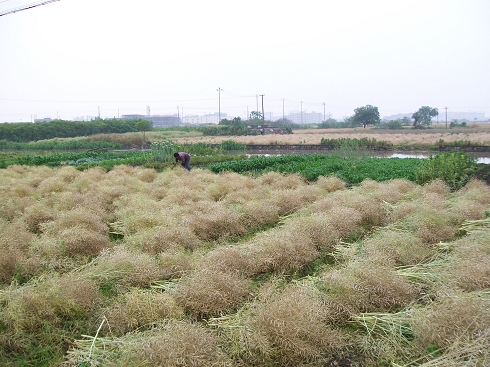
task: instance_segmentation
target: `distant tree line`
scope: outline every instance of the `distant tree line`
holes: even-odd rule
[[[129,120],[111,119],[109,120],[95,120],[84,122],[76,122],[61,120],[55,120],[48,122],[26,123],[6,123],[0,124],[0,141],[23,142],[28,142],[56,138],[68,138],[105,133],[120,133],[144,131],[151,129],[151,124],[145,120],[135,119]]]
[[[250,119],[243,121],[240,117],[236,117],[231,120],[227,119],[223,119],[216,125],[211,125],[198,127],[197,130],[203,133],[204,136],[243,136],[249,134],[249,127],[256,127],[260,126],[265,127],[281,127],[287,129],[291,134],[293,125],[286,119],[274,122],[263,120],[260,112],[252,111],[250,115]]]
[[[322,123],[318,124],[318,128],[349,128],[361,126],[365,127],[369,125],[390,129],[400,129],[404,126],[410,125],[412,122],[408,117],[383,123],[380,118],[378,107],[370,105],[356,108],[353,116],[347,118],[343,121],[339,121],[330,118]],[[422,106],[421,108],[412,114],[413,124],[413,128],[423,128],[432,124],[432,118],[438,116],[438,109],[427,106]]]

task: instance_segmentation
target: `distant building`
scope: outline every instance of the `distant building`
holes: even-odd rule
[[[50,118],[44,118],[40,119],[34,119],[34,122],[50,122],[53,120]]]
[[[201,116],[197,115],[187,115],[182,118],[184,124],[201,124],[203,120]]]
[[[182,118],[182,122],[186,124],[218,124],[219,122],[220,116],[222,120],[227,118],[227,113],[222,113],[216,112],[212,114],[196,115],[188,115]]]
[[[321,123],[323,118],[323,114],[312,111],[314,112],[296,111],[292,111],[294,112],[290,112],[287,118],[293,122],[293,123],[300,124],[312,124]]]
[[[145,119],[151,122],[152,122],[153,127],[158,127],[175,126],[181,124],[181,122],[179,116],[175,115],[154,115],[152,116],[148,116],[143,119]]]
[[[402,113],[398,114],[382,117],[384,118],[381,119],[385,121],[400,120],[406,117],[410,119],[411,121],[413,113],[409,113],[401,114]]]
[[[175,126],[181,124],[180,118],[176,115],[156,115],[150,116],[138,114],[130,114],[126,115],[122,115],[122,119],[143,119],[151,122],[153,127],[158,127]]]
[[[137,114],[129,114],[127,115],[122,115],[121,119],[146,119],[146,117],[145,115]]]

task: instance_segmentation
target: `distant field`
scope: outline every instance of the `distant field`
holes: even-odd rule
[[[300,144],[320,144],[322,138],[330,139],[345,138],[369,138],[378,140],[382,140],[395,145],[413,145],[434,144],[442,140],[447,143],[458,141],[467,141],[484,145],[490,145],[490,124],[484,124],[472,125],[470,122],[470,127],[463,129],[446,129],[440,124],[441,128],[421,130],[406,129],[402,130],[384,130],[368,128],[328,129],[293,130],[293,134],[285,135],[241,136],[222,136],[218,137],[196,136],[188,136],[184,138],[175,137],[175,141],[182,143],[195,143],[199,142],[208,143],[214,143],[218,144],[222,141],[232,139],[237,142],[249,144],[287,144],[291,145]]]

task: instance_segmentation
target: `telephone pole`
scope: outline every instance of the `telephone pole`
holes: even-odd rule
[[[325,112],[325,103],[323,103],[324,109],[324,121],[326,121],[325,115],[326,117]]]
[[[219,88],[217,90],[219,93],[219,117],[218,124],[221,120],[221,116],[220,101],[220,93],[222,90],[223,89]]]
[[[282,99],[283,102],[282,111],[283,123],[285,118],[284,109],[284,97],[283,100]]]
[[[446,130],[447,128],[447,109],[449,108],[445,107],[445,111],[446,125]]]
[[[262,106],[262,119],[264,122],[264,104],[263,99],[264,95],[259,95],[261,96]]]
[[[301,100],[301,104],[300,119],[302,125],[303,122],[303,114],[302,103],[303,103]]]

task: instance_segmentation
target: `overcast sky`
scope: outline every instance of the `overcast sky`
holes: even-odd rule
[[[382,117],[398,113],[412,113],[424,105],[455,112],[469,111],[483,112],[490,118],[490,0],[309,0],[295,1],[273,0],[148,0],[132,1],[110,0],[62,0],[0,17],[0,122],[28,121],[45,117],[68,119],[91,116],[116,117],[126,114],[146,114],[146,106],[150,107],[151,114],[202,114],[218,112],[245,118],[247,113],[262,108],[262,94],[266,119],[272,113],[279,118],[291,111],[320,112],[337,119],[352,115],[355,108],[369,104],[378,107]],[[0,0],[0,13],[35,2],[31,0]]]

